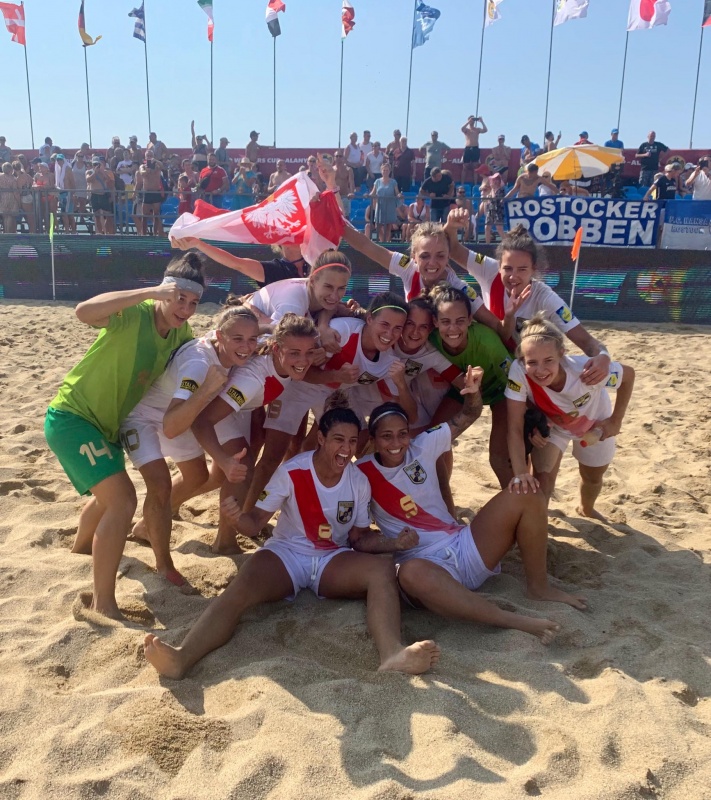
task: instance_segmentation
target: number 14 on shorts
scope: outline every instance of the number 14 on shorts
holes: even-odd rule
[[[96,465],[96,459],[102,456],[107,456],[113,461],[113,455],[107,443],[102,438],[99,443],[102,447],[98,449],[94,442],[89,442],[82,445],[79,449],[79,453],[87,457],[92,467]]]

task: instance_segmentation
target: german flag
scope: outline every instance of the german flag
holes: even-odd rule
[[[705,0],[703,18],[702,27],[711,27],[711,0]]]

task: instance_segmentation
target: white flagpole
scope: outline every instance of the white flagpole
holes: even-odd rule
[[[570,301],[569,305],[572,313],[574,299],[574,295],[577,277],[580,255],[579,252],[575,262],[574,271],[571,290]]]
[[[555,16],[557,1],[553,0],[552,6],[551,27],[550,34],[549,57],[548,69],[547,86],[544,123],[544,139],[547,126],[549,103],[551,69],[552,60],[553,38]]]
[[[53,301],[56,301],[56,292],[55,269],[55,256],[53,238],[54,240],[54,229],[55,221],[54,214],[50,213],[50,242],[51,262],[52,284]]]

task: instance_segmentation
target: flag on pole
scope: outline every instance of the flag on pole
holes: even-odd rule
[[[208,16],[207,35],[209,41],[213,43],[214,33],[214,28],[213,5],[212,0],[197,0],[198,4]]]
[[[2,13],[6,27],[11,36],[11,41],[22,45],[26,45],[25,32],[25,15],[23,6],[4,2],[0,2],[0,13]]]
[[[671,11],[671,4],[666,0],[631,0],[629,12],[627,30],[630,31],[644,29],[648,29],[660,25],[666,25]]]
[[[557,0],[556,12],[554,21],[554,25],[560,25],[570,20],[583,18],[587,17],[587,12],[589,3],[588,0]]]
[[[502,0],[485,0],[486,6],[486,12],[485,25],[488,27],[501,18],[501,16],[498,11],[498,7]]]
[[[579,258],[582,241],[583,234],[583,230],[582,225],[577,231],[574,240],[571,252],[571,258],[574,262]]]
[[[269,31],[274,39],[281,34],[280,24],[277,16],[278,12],[285,12],[286,8],[285,3],[281,0],[268,0],[266,11],[266,21]]]
[[[703,15],[702,27],[711,27],[711,0],[705,0],[704,10]]]
[[[82,0],[79,13],[78,24],[79,33],[84,47],[95,45],[102,37],[101,34],[95,38],[93,38],[86,32],[85,27],[84,0]]]
[[[349,0],[343,0],[342,5],[342,38],[344,38],[351,32],[355,25],[354,13],[354,9]]]
[[[140,8],[135,8],[130,12],[128,16],[136,19],[136,24],[135,22],[133,37],[136,38],[145,43],[146,41],[145,21],[144,4],[143,2]]]
[[[423,2],[419,2],[417,6],[413,28],[412,43],[412,48],[424,45],[433,29],[436,22],[442,13],[435,8],[427,6]]]
[[[50,242],[53,242],[55,227],[55,217],[53,212],[50,212],[50,220],[49,231],[48,233]]]

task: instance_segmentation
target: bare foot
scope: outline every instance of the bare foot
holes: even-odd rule
[[[517,629],[531,634],[538,637],[544,645],[549,645],[555,638],[561,628],[559,624],[547,619],[541,619],[518,615],[520,618],[517,622]]]
[[[178,587],[182,594],[190,595],[199,593],[197,589],[185,579],[179,571],[175,567],[171,567],[165,570],[158,570],[158,573],[172,584]]]
[[[579,610],[587,610],[587,600],[583,597],[566,593],[549,585],[545,585],[539,589],[528,588],[527,592],[527,596],[535,600],[541,601],[558,602],[567,604]]]
[[[113,620],[126,621],[114,599],[99,603],[95,602],[93,593],[88,591],[79,593],[72,609],[75,619],[81,619],[85,618],[82,612],[86,611],[95,613]]]
[[[243,550],[238,546],[235,536],[219,538],[219,535],[213,544],[211,549],[214,554],[223,555],[231,555],[243,553]]]
[[[577,507],[576,512],[580,515],[589,518],[598,520],[602,522],[607,523],[608,519],[598,511],[594,509],[586,510],[582,507]]]
[[[185,671],[180,656],[179,650],[161,641],[158,637],[153,634],[146,634],[144,641],[144,653],[147,660],[157,670],[159,674],[172,679],[178,680],[182,679]]]
[[[141,518],[134,526],[129,536],[129,539],[145,546],[150,546],[151,544],[147,533],[145,521]]]
[[[409,674],[422,674],[437,664],[439,660],[441,651],[434,641],[430,640],[424,641],[416,642],[407,647],[403,647],[398,653],[392,656],[382,663],[378,671],[394,671]]]

